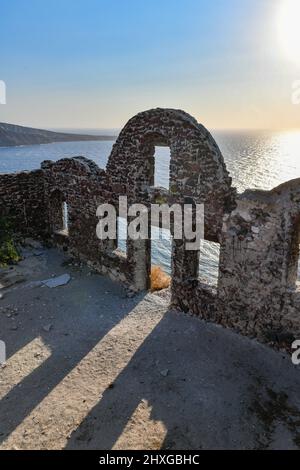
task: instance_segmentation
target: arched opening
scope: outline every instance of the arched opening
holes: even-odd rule
[[[231,179],[226,169],[222,155],[216,143],[208,131],[193,118],[181,110],[165,109],[157,108],[140,113],[130,119],[120,134],[111,152],[107,166],[108,174],[114,175],[114,185],[118,183],[127,190],[128,200],[132,203],[144,203],[149,210],[150,203],[182,204],[186,197],[191,198],[198,204],[205,204],[205,237],[209,240],[218,242],[224,211],[229,212],[235,205],[235,190],[231,188]],[[189,284],[196,289],[199,269],[199,249],[186,249],[185,239],[172,239],[172,267],[173,293],[181,287],[185,288]],[[128,237],[127,246],[127,260],[131,278],[136,290],[143,290],[149,286],[148,282],[153,256],[157,249],[149,240],[132,240]]]
[[[171,274],[172,268],[171,264],[172,242],[172,238],[170,229],[151,225],[150,264],[150,276],[151,280],[150,285],[153,290],[157,290],[165,288],[170,285]],[[154,167],[152,171],[154,176],[153,185],[157,193],[155,204],[161,204],[165,203],[165,196],[169,190],[170,182],[170,169],[171,151],[169,146],[165,145],[155,145],[154,150],[154,155],[152,160]]]
[[[50,225],[52,233],[55,233],[67,236],[69,235],[69,218],[68,205],[64,193],[57,189],[52,192],[50,199],[50,212],[49,217],[50,221]]]
[[[129,189],[134,195],[133,199],[135,202],[139,201],[147,206],[151,203],[158,205],[164,204],[168,202],[170,172],[171,150],[166,138],[162,135],[158,133],[147,133],[142,139],[139,151],[139,167],[138,178],[134,177],[135,183]],[[171,255],[172,243],[170,230],[160,228],[152,223],[150,211],[148,214],[148,240],[129,241],[126,246],[129,247],[129,259],[133,259],[135,282],[143,289],[151,288],[152,275],[153,269],[165,278],[171,276]],[[120,241],[117,246],[124,250],[124,242]],[[142,199],[139,199],[139,195],[142,195]]]

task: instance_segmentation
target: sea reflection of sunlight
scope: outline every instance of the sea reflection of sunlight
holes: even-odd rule
[[[273,167],[270,168],[269,172],[275,174],[276,172],[276,179],[274,182],[273,187],[277,185],[296,178],[300,178],[300,131],[297,130],[293,131],[287,131],[276,133],[273,137],[275,147],[273,163]]]
[[[233,178],[233,184],[241,192],[250,188],[269,190],[291,179],[300,177],[300,130],[290,131],[275,132],[269,131],[260,131],[256,133],[248,134],[242,134],[232,140],[228,139],[228,144],[225,150],[225,160],[229,170]]]
[[[300,169],[300,164],[299,160],[300,152],[300,130],[295,130],[293,131],[287,131],[279,133],[278,137],[280,145],[280,149],[283,157],[289,157],[289,165],[297,167]],[[300,171],[299,176],[300,178]]]

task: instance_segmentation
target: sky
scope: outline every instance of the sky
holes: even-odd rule
[[[137,112],[156,107],[180,108],[191,114],[209,129],[279,129],[300,128],[300,104],[292,104],[292,92],[300,77],[300,62],[291,58],[283,44],[290,28],[282,25],[282,3],[295,0],[50,0],[0,0],[0,79],[6,82],[7,104],[0,106],[0,121],[43,128],[120,128]]]

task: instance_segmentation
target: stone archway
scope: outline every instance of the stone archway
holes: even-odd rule
[[[170,191],[175,199],[184,196],[192,196],[196,202],[202,202],[206,204],[206,237],[216,242],[221,228],[223,214],[230,211],[235,206],[235,191],[231,186],[231,179],[228,173],[221,153],[215,141],[207,129],[196,121],[193,117],[181,110],[165,109],[158,108],[140,113],[129,120],[120,133],[110,155],[107,166],[107,170],[116,192],[130,195],[137,202],[147,199],[147,186],[151,186],[151,181],[154,147],[158,145],[169,146],[171,151],[170,172]]]
[[[153,184],[155,146],[168,146],[171,150],[169,191],[164,196],[168,202],[184,203],[187,198],[195,203],[201,203],[205,205],[205,239],[218,242],[224,214],[231,211],[235,205],[235,191],[231,186],[231,179],[228,173],[221,153],[211,134],[191,116],[181,110],[165,109],[158,108],[140,113],[130,119],[121,132],[111,152],[107,167],[107,172],[112,183],[112,188],[118,194],[126,194],[130,203],[140,202],[149,205],[153,202],[151,188]],[[148,288],[148,276],[150,268],[150,245],[148,240],[135,242],[128,240],[128,261],[133,270],[133,283],[139,289]],[[199,253],[185,251],[185,244],[180,241],[173,244],[172,269],[173,283],[179,283],[196,276],[199,262]]]

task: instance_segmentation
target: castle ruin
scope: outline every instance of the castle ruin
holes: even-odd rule
[[[83,157],[65,158],[56,162],[44,161],[38,170],[0,175],[0,216],[7,216],[13,221],[14,229],[20,234],[49,241],[87,262],[97,270],[137,291],[148,289],[151,264],[151,240],[128,240],[126,253],[117,250],[117,240],[99,240],[96,235],[96,209],[100,204],[109,203],[118,208],[118,197],[126,194],[129,203],[142,203],[149,207],[151,203],[164,202],[170,204],[201,203],[205,204],[205,240],[220,243],[220,255],[218,285],[212,286],[199,279],[199,251],[186,251],[184,240],[172,240],[171,302],[174,307],[197,315],[206,320],[218,323],[265,342],[281,345],[289,344],[300,335],[300,291],[297,286],[297,273],[299,253],[300,215],[300,179],[290,181],[270,191],[250,190],[238,195],[233,187],[220,150],[209,132],[192,117],[183,111],[170,109],[153,109],[136,115],[125,125],[112,149],[106,170],[99,168],[94,162]],[[154,152],[157,145],[170,147],[170,157],[169,190],[154,186]],[[68,228],[62,225],[62,208],[68,206]]]

